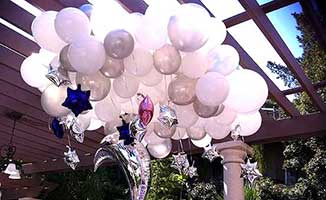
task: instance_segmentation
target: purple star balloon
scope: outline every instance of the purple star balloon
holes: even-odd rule
[[[140,120],[141,121],[143,125],[147,126],[151,120],[153,116],[154,110],[154,105],[149,96],[146,96],[141,102],[139,106],[139,108],[138,112]]]
[[[68,87],[67,90],[67,97],[65,100],[62,104],[64,106],[68,108],[74,113],[76,117],[81,113],[84,111],[92,109],[92,107],[89,101],[90,93],[90,91],[83,91],[81,90],[81,86],[79,83],[76,90],[74,90]]]

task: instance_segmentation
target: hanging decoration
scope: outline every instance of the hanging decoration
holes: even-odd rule
[[[70,85],[71,83],[71,82],[68,76],[68,72],[66,71],[61,67],[54,69],[50,64],[49,71],[46,75],[47,78],[54,84],[58,87],[62,85]]]
[[[68,151],[66,152],[64,152],[64,162],[70,167],[74,170],[75,170],[77,166],[80,161],[78,156],[76,152],[76,150],[75,150],[71,147],[67,145]]]
[[[244,178],[250,182],[252,185],[255,180],[257,178],[261,176],[263,176],[262,175],[257,168],[257,162],[255,162],[251,163],[249,158],[248,158],[246,163],[244,164],[240,164],[241,166],[242,171],[241,174],[241,178]]]
[[[220,154],[217,152],[216,151],[211,145],[204,147],[204,153],[202,155],[203,158],[207,159],[211,162],[213,162],[216,158],[220,157]]]
[[[193,161],[192,165],[187,169],[186,173],[190,178],[194,178],[194,177],[198,176],[197,168],[194,166],[195,162]]]
[[[160,105],[160,111],[158,119],[159,123],[160,122],[165,126],[171,128],[174,126],[175,126],[179,123],[178,122],[176,114],[176,111],[169,106],[167,105]]]
[[[82,91],[81,89],[81,85],[79,84],[78,83],[76,91],[68,87],[67,90],[67,97],[63,103],[62,104],[63,106],[68,108],[74,113],[76,117],[81,113],[84,111],[86,111],[92,109],[92,107],[89,101],[89,99],[91,91]]]
[[[182,173],[186,172],[186,174],[190,165],[189,162],[187,158],[187,154],[184,152],[179,152],[178,154],[174,155],[172,155],[173,159],[171,165],[171,167],[176,169],[180,172],[178,173]]]

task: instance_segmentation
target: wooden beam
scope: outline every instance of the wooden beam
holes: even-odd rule
[[[297,88],[286,89],[288,90],[284,90],[281,92],[285,95],[288,95],[296,93],[299,93],[304,91],[304,88],[300,87],[295,87]],[[317,91],[320,88],[326,87],[326,80],[323,80],[317,83],[313,84],[313,86]]]
[[[326,113],[326,105],[321,99],[314,88],[311,82],[305,74],[302,68],[285,43],[273,25],[264,12],[255,0],[239,0],[240,4],[247,10],[248,14],[254,21],[258,27],[277,52],[288,67],[296,77],[307,93],[311,98],[312,102],[316,105],[319,110]]]

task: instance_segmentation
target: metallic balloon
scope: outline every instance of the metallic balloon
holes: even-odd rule
[[[153,56],[154,58],[154,66],[156,69],[158,71],[163,74],[168,75],[172,74],[178,71],[179,68],[181,64],[181,56],[179,52],[174,46],[167,44],[155,51]]]
[[[163,138],[171,138],[174,134],[176,131],[176,126],[169,127],[164,125],[159,122],[154,122],[154,133],[160,137]]]
[[[160,105],[160,111],[158,119],[159,122],[161,123],[165,126],[169,128],[170,128],[178,124],[178,122],[175,110],[170,107],[171,106],[165,105]]]
[[[137,117],[134,117],[136,118],[132,120],[129,124],[129,129],[131,133],[131,134],[134,138],[140,142],[141,142],[144,137],[146,132],[146,128],[143,124],[140,118],[139,117],[138,115]]]
[[[172,81],[170,83],[168,87],[168,95],[172,102],[178,105],[187,105],[191,103],[195,100],[195,94],[196,80],[192,79],[189,78],[183,75],[179,75]]]
[[[67,54],[68,53],[69,45],[67,45],[60,51],[59,58],[60,62],[63,68],[67,70],[67,71],[76,72],[76,71],[72,66],[69,61]]]
[[[78,156],[76,152],[76,150],[75,150],[69,146],[65,146],[69,149],[68,150],[67,152],[64,152],[64,160],[66,164],[74,170],[75,170],[77,166],[80,161]]]
[[[139,106],[138,112],[140,121],[146,126],[148,125],[151,120],[153,116],[154,110],[154,105],[150,97],[148,96],[146,96],[141,102]]]
[[[61,67],[55,69],[51,67],[47,75],[45,76],[54,84],[59,87],[59,86],[64,85],[70,85],[71,83],[70,78],[69,80],[68,72],[64,69]]]
[[[105,76],[109,78],[115,78],[121,76],[124,71],[124,67],[123,60],[115,59],[108,56],[107,56],[106,60],[104,64],[100,70],[101,73]]]
[[[123,143],[113,144],[106,142],[106,137],[101,141],[102,146],[96,153],[94,159],[94,171],[96,171],[100,165],[101,165],[106,161],[115,159],[120,165],[123,169],[128,180],[131,196],[131,200],[145,200],[145,199],[150,181],[150,157],[146,149],[142,144],[137,141],[135,141],[134,145],[124,145]]]
[[[211,117],[215,115],[219,107],[220,106],[209,106],[202,104],[196,97],[196,99],[193,104],[194,111],[195,111],[197,115],[203,118],[207,118]]]
[[[108,56],[118,59],[122,59],[130,55],[132,52],[134,48],[134,40],[132,36],[129,32],[119,29],[121,30],[115,30],[108,33],[104,40],[104,47]]]

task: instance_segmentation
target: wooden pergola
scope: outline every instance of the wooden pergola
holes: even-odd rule
[[[14,158],[25,160],[24,171],[29,174],[65,170],[69,167],[62,161],[63,151],[67,142],[67,138],[60,140],[56,138],[49,132],[48,125],[49,116],[42,110],[40,102],[41,93],[36,89],[25,84],[20,75],[20,65],[27,56],[34,52],[38,52],[40,48],[37,44],[0,23],[0,127],[0,145],[8,144],[13,126],[13,120],[8,118],[6,114],[16,111],[24,115],[17,123],[13,143],[18,147]],[[238,0],[246,11],[224,20],[227,28],[234,26],[252,19],[300,83],[301,87],[281,91],[248,54],[229,32],[224,43],[231,45],[236,48],[240,55],[240,66],[257,72],[266,80],[269,90],[269,97],[277,102],[290,117],[289,119],[279,120],[274,120],[264,115],[262,128],[254,135],[246,138],[246,142],[251,144],[273,142],[298,137],[304,137],[326,134],[326,106],[316,89],[326,86],[326,80],[314,84],[310,81],[266,14],[297,2],[299,0],[274,0],[261,6],[254,0]],[[0,0],[0,12],[1,18],[9,22],[27,33],[31,34],[31,26],[34,16],[9,0]],[[100,141],[104,137],[103,128],[85,134],[85,142],[81,144],[73,140],[72,145],[77,149],[81,162],[78,168],[91,168],[93,164],[93,156]],[[285,95],[306,91],[319,112],[307,115],[301,115],[294,105]],[[68,6],[78,7],[88,2],[84,0],[26,0],[31,4],[43,10],[59,10]],[[137,12],[144,13],[148,5],[142,0],[119,0],[124,8],[130,12]],[[23,190],[25,184],[37,190],[37,186],[30,183],[23,183],[18,185],[15,181],[10,181],[0,175],[0,182],[9,183],[8,190]],[[203,6],[214,16],[200,0],[179,0],[180,3],[195,3]],[[309,8],[311,1],[307,0],[299,1],[303,7]],[[325,44],[325,35],[321,33],[321,39]],[[30,182],[38,182],[32,178]],[[229,138],[222,140],[231,140]],[[217,143],[221,141],[213,141]],[[317,27],[318,32],[318,20]]]

